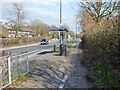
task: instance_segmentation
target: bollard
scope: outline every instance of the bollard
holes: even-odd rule
[[[54,53],[56,50],[56,45],[54,45]]]
[[[59,55],[62,56],[62,43],[59,47]]]
[[[67,52],[66,43],[64,46],[65,51],[64,49],[65,53],[65,56],[67,56]]]

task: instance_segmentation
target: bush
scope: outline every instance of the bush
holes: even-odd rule
[[[101,23],[97,24],[98,25],[94,28],[90,29],[87,31],[86,31],[84,39],[84,45],[85,49],[87,49],[89,53],[90,57],[89,58],[89,62],[91,63],[98,62],[106,65],[105,66],[110,69],[110,72],[114,73],[116,76],[117,77],[119,76],[120,77],[120,55],[119,57],[120,52],[118,51],[120,48],[119,46],[118,48],[118,39],[119,35],[118,24],[117,20],[113,20],[109,21],[105,21]],[[119,79],[118,81],[120,81],[120,78]]]

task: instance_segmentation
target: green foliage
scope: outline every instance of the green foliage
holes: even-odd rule
[[[111,72],[109,68],[106,67],[106,65],[100,63],[96,63],[94,69],[97,73],[95,73],[96,78],[95,79],[95,87],[103,87],[110,88],[115,87],[113,88],[119,87],[119,80],[118,82],[119,78],[120,77],[118,77],[113,73]]]
[[[0,33],[0,37],[4,37],[3,33]]]
[[[68,44],[68,48],[69,48],[76,42],[72,42]]]
[[[52,38],[56,38],[54,37],[55,33],[54,35],[53,33]]]
[[[56,48],[56,51],[59,51],[59,48]]]

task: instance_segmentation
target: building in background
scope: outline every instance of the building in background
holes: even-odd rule
[[[15,37],[16,34],[16,32],[15,27],[11,24],[12,25],[8,25],[8,23],[2,24],[2,22],[0,22],[0,35],[7,38],[14,37]],[[18,31],[18,35],[16,37],[33,37],[33,32],[31,28],[27,27],[23,27]]]

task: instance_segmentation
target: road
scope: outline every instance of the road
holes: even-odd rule
[[[31,53],[29,52],[40,51],[38,52],[45,50],[53,49],[53,47],[55,44],[57,48],[58,47],[60,43],[58,42],[60,41],[52,41],[54,42],[49,42],[49,44],[47,45],[40,45],[40,44],[26,47],[23,47],[11,49],[4,50],[5,52],[15,54],[13,53],[23,52],[27,52]],[[75,40],[71,40],[66,43],[77,41]]]
[[[49,44],[47,45],[39,45],[41,44],[31,46],[23,47],[11,49],[3,50],[7,53],[13,53],[11,54],[22,52],[28,52],[29,57],[28,57],[30,61],[34,60],[36,58],[41,55],[43,55],[49,51],[53,50],[53,46],[56,45],[56,47],[59,47],[59,43],[60,45],[59,41],[55,41],[53,42],[49,42]],[[68,43],[76,41],[77,40],[71,40],[66,43]],[[42,54],[38,55],[38,54],[42,52]],[[65,41],[64,40],[64,42],[65,42]]]
[[[42,45],[38,44],[37,46],[37,44],[32,46],[29,45],[29,46],[17,48],[12,49],[8,49],[4,50],[6,54],[7,53],[12,53],[12,54],[20,52],[26,52],[27,50],[28,54],[28,58],[29,62],[31,62],[37,59],[37,58],[41,58],[45,56],[46,55],[48,55],[54,51],[52,51],[53,49],[53,45],[56,45],[58,48],[59,44],[59,41],[54,41],[56,42],[51,42],[47,45]],[[26,69],[24,67],[25,64],[26,66],[25,61],[26,63],[25,59],[26,61],[25,56],[24,58],[21,54],[21,56],[17,56],[18,58],[13,57],[15,58],[11,58],[15,60],[13,61],[17,61],[17,59],[19,63],[17,67],[18,68],[14,68],[16,69],[16,73],[18,73],[19,70],[19,73],[23,73]],[[74,41],[76,40],[71,40],[66,43],[69,43]],[[54,60],[54,58],[50,58],[53,60]],[[49,58],[49,57],[50,56],[46,57]],[[61,57],[60,60],[62,60]],[[56,59],[57,61],[57,56]]]
[[[29,52],[40,51],[52,49],[54,44],[58,46],[59,44],[59,42],[57,42],[59,41],[51,42],[47,45],[40,45],[40,44],[32,46],[24,47],[12,49],[3,50],[8,53],[12,53],[13,55],[13,53],[24,52]]]

